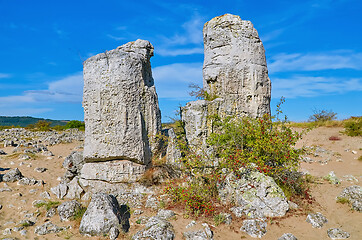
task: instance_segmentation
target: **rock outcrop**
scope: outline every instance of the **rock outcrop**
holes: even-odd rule
[[[233,203],[236,205],[230,210],[238,217],[245,215],[249,218],[279,217],[284,216],[289,209],[289,205],[285,196],[282,190],[275,182],[272,178],[256,171],[249,172],[248,170],[241,171],[241,178],[236,177],[235,174],[231,173],[226,176],[224,181],[219,184],[218,189],[220,199],[224,203]]]
[[[268,74],[264,48],[256,30],[250,21],[241,20],[239,16],[228,14],[214,18],[205,24],[203,29],[204,41],[203,87],[206,93],[206,100],[201,100],[189,103],[181,109],[182,120],[185,124],[186,138],[191,146],[205,145],[206,138],[213,129],[212,116],[218,116],[222,118],[229,116],[241,117],[245,116],[256,117],[260,117],[270,113],[271,83]]]
[[[79,229],[80,233],[84,235],[101,236],[105,234],[109,234],[112,228],[121,229],[125,232],[127,232],[129,228],[129,209],[124,209],[119,206],[118,202],[114,196],[103,193],[97,193],[92,195],[92,199],[87,209],[82,218]]]
[[[99,162],[111,160],[129,160],[138,164],[148,166],[151,162],[152,151],[158,149],[158,143],[155,136],[161,129],[161,116],[158,103],[158,100],[151,71],[150,59],[153,55],[153,47],[150,42],[143,40],[138,40],[121,46],[116,49],[99,54],[88,59],[84,63],[84,85],[83,104],[85,115],[85,129],[84,158],[86,162]]]

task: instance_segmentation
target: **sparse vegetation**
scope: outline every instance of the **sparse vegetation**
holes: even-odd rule
[[[299,157],[303,150],[297,150],[293,147],[301,134],[294,132],[283,123],[280,123],[276,128],[270,116],[266,115],[261,119],[245,118],[241,119],[229,118],[224,120],[215,122],[215,130],[210,136],[207,141],[214,151],[213,155],[201,154],[196,154],[189,149],[182,160],[185,166],[185,170],[190,179],[182,184],[176,183],[167,187],[165,191],[171,196],[174,202],[183,205],[188,214],[199,215],[214,215],[218,201],[217,184],[222,180],[224,176],[223,172],[233,172],[236,176],[241,177],[240,170],[244,168],[250,168],[273,178],[284,191],[288,197],[304,197],[310,200],[306,181],[301,174],[297,172],[299,161]],[[218,161],[216,163],[208,161],[205,159],[213,159]]]
[[[345,130],[345,134],[349,136],[362,136],[362,117],[351,117],[351,118],[345,121],[344,126]]]
[[[214,216],[214,222],[216,226],[218,226],[224,222],[226,220],[225,215],[221,214],[217,214],[215,215]]]
[[[75,221],[80,221],[82,218],[87,209],[87,208],[82,206],[82,207],[79,208],[71,218],[70,220]]]
[[[34,206],[38,208],[44,207],[46,211],[50,210],[51,208],[55,208],[59,206],[60,204],[60,202],[56,201],[47,201],[49,202],[44,202],[38,203]]]
[[[337,113],[336,113],[331,110],[316,110],[316,108],[313,112],[315,113],[309,117],[309,122],[322,122],[331,121],[336,119]]]
[[[344,204],[348,204],[350,202],[348,198],[342,197],[338,197],[336,202],[339,203]]]

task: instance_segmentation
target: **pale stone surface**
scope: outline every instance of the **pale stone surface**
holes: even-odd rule
[[[320,213],[318,212],[314,214],[308,214],[306,221],[307,222],[311,224],[313,228],[322,228],[324,224],[328,222],[327,218]]]
[[[70,199],[80,199],[82,194],[84,191],[80,186],[78,182],[78,178],[76,177],[77,178],[73,178],[73,180],[67,184],[68,188],[67,195],[66,193],[65,198]]]
[[[243,225],[240,230],[245,232],[251,236],[252,237],[256,238],[260,238],[266,234],[267,230],[266,231],[267,224],[265,220],[257,219],[253,219],[249,220],[245,220],[243,221]]]
[[[259,117],[266,113],[270,114],[271,83],[269,78],[265,55],[265,50],[256,30],[250,21],[241,20],[239,16],[228,14],[213,18],[204,25],[203,33],[204,41],[204,56],[203,79],[205,89],[211,97],[216,96],[224,99],[223,108],[225,115],[230,115]]]
[[[228,116],[241,117],[245,116],[256,117],[260,117],[270,113],[271,83],[268,74],[264,48],[257,32],[250,21],[242,21],[239,16],[228,14],[225,15],[214,18],[205,24],[203,29],[204,39],[204,51],[203,86],[207,94],[206,100],[200,100],[189,103],[181,109],[182,120],[185,124],[186,138],[190,146],[198,148],[206,146],[206,138],[213,130],[213,120],[212,116],[216,115],[223,119]]]
[[[140,240],[144,239],[155,240],[171,240],[175,238],[175,235],[173,227],[170,222],[164,219],[155,216],[150,218],[149,218],[146,224],[145,228],[137,232],[132,238],[132,240]]]
[[[166,153],[166,161],[167,163],[176,167],[181,167],[180,158],[181,160],[182,154],[178,145],[177,138],[177,137],[173,128],[169,128],[171,129],[168,129],[168,141]]]
[[[337,200],[340,199],[346,199],[354,210],[361,212],[362,212],[362,187],[357,185],[356,185],[345,188],[342,192],[341,192],[337,198]]]
[[[129,216],[123,213],[115,197],[104,193],[96,193],[92,195],[92,199],[87,209],[82,218],[79,229],[80,233],[84,235],[101,236],[109,233],[112,228],[119,228],[123,227],[124,223],[128,222]],[[123,230],[128,230],[127,228]]]
[[[145,170],[146,166],[135,163],[131,161],[125,160],[115,160],[113,161],[102,162],[92,163],[85,163],[81,171],[81,178],[89,180],[99,180],[106,181],[111,183],[124,182],[133,182],[137,181],[141,177]]]
[[[212,240],[213,238],[213,233],[207,223],[203,223],[202,226],[202,228],[194,231],[188,231],[183,233],[184,238],[187,240]]]
[[[332,239],[346,239],[350,237],[350,234],[349,233],[342,230],[338,228],[331,228],[327,230],[328,237]]]
[[[285,196],[282,190],[275,182],[272,178],[256,171],[249,172],[245,170],[241,174],[242,178],[238,178],[232,173],[228,174],[223,182],[221,182],[218,186],[219,197],[223,203],[234,203],[236,207],[232,208],[231,210],[238,218],[245,214],[249,218],[277,217],[284,216],[289,209],[289,205]]]
[[[75,200],[71,200],[73,201],[68,201],[64,202],[60,205],[57,208],[60,218],[61,221],[69,221],[71,217],[73,217],[76,213],[76,212],[80,210],[81,206],[81,204]]]
[[[280,240],[297,240],[297,238],[291,233],[287,233],[283,234],[280,238],[277,239]]]
[[[84,63],[84,84],[83,105],[85,113],[85,129],[84,158],[86,162],[94,162],[118,159],[130,160],[142,164],[146,165],[150,164],[152,154],[152,150],[158,149],[158,142],[155,141],[155,136],[161,129],[161,116],[158,103],[158,100],[151,71],[150,59],[153,55],[153,47],[150,42],[143,40],[138,40],[121,46],[116,49],[99,54],[88,59]]]

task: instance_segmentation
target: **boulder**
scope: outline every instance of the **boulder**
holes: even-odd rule
[[[132,240],[171,240],[175,238],[175,235],[172,224],[166,220],[160,218],[155,216],[148,219],[147,224],[146,222],[145,228],[137,232],[132,238]]]
[[[342,230],[338,228],[331,228],[327,230],[327,234],[329,238],[334,239],[346,239],[350,237],[350,234],[349,233]]]
[[[235,203],[235,208],[230,209],[239,217],[244,214],[250,218],[277,217],[284,216],[289,209],[289,204],[281,188],[275,183],[274,179],[257,171],[250,171],[245,169],[241,171],[241,178],[236,177],[234,173],[229,173],[225,178],[225,180],[218,185],[219,196],[222,202],[226,204],[229,203]]]
[[[56,226],[56,225],[49,221],[42,225],[36,227],[34,233],[38,235],[45,235],[51,233],[57,233],[63,230],[64,230],[64,228]]]
[[[78,178],[76,176],[73,180],[68,183],[67,184],[68,188],[67,195],[66,193],[65,198],[70,199],[80,199],[82,194],[84,191],[80,186],[78,182]]]
[[[240,230],[245,232],[251,236],[252,237],[256,238],[260,238],[264,235],[266,234],[267,230],[266,231],[267,224],[265,220],[259,219],[252,219],[248,220],[244,220],[243,223],[242,228],[241,226]]]
[[[84,63],[84,84],[83,101],[85,126],[85,132],[84,151],[83,155],[86,162],[96,162],[112,160],[129,160],[146,166],[151,163],[152,152],[158,148],[158,143],[156,136],[161,130],[161,116],[157,96],[151,71],[150,59],[153,55],[153,47],[151,43],[145,40],[139,40],[128,43],[119,47],[116,49],[99,54],[88,59]]]
[[[283,234],[280,238],[277,239],[280,240],[297,240],[297,238],[291,233],[287,233]]]
[[[60,183],[60,184],[55,187],[54,187],[50,189],[53,194],[57,196],[56,197],[60,199],[65,198],[63,197],[67,194],[68,188],[68,187],[66,183]]]
[[[213,233],[208,225],[209,224],[203,223],[202,226],[204,226],[200,229],[193,231],[188,231],[183,233],[184,238],[187,240],[212,240],[213,238]]]
[[[73,177],[80,175],[80,171],[85,163],[83,157],[83,152],[74,151],[64,160],[63,165],[63,166],[67,171],[65,174],[66,177],[70,179],[68,180],[72,180]]]
[[[3,175],[2,180],[5,182],[14,182],[19,180],[23,178],[23,175],[22,174],[18,168],[14,168],[16,169],[13,169],[9,171]]]
[[[318,212],[314,214],[308,214],[306,221],[306,222],[311,223],[313,228],[322,228],[324,224],[328,222],[327,218],[320,213]]]
[[[127,232],[129,228],[129,218],[130,216],[129,209],[125,206],[120,207],[117,200],[114,196],[103,193],[94,193],[92,197],[91,201],[87,209],[82,218],[79,229],[80,233],[84,235],[97,236],[102,236],[109,233],[112,228],[121,228],[125,232]]]
[[[68,201],[64,202],[60,205],[57,208],[58,213],[61,221],[69,221],[71,217],[73,217],[81,208],[81,204],[75,200],[71,200],[73,201]]]
[[[347,200],[347,202],[349,202],[353,209],[360,212],[362,211],[362,189],[360,186],[356,185],[345,188],[345,189],[341,192],[337,198],[337,200]]]

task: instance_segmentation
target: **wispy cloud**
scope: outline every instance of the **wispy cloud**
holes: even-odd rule
[[[10,74],[2,73],[0,73],[0,79],[5,78],[9,78],[12,76]]]
[[[271,73],[279,72],[294,71],[311,71],[333,69],[349,69],[362,70],[362,53],[355,53],[348,51],[334,51],[336,52],[314,53],[309,53],[305,54],[299,53],[287,54],[285,53],[276,55],[272,57],[268,66]]]
[[[194,83],[198,84],[202,87],[202,63],[176,63],[174,64],[166,65],[157,67],[153,69],[153,78],[154,78],[159,98],[166,98],[171,99],[184,100],[191,99],[188,93],[190,90],[188,87],[190,83]]]
[[[21,95],[0,97],[0,107],[6,107],[10,106],[15,107],[15,106],[20,107],[30,103],[35,104],[42,104],[46,105],[50,103],[58,102],[69,103],[80,103],[82,99],[83,84],[83,80],[82,73],[78,73],[68,76],[56,81],[50,82],[47,89],[39,90],[30,90],[26,91]]]
[[[204,22],[204,18],[198,15],[193,15],[192,18],[183,24],[181,31],[175,33],[170,37],[163,36],[159,36],[161,40],[161,43],[157,50],[160,55],[165,56],[175,56],[184,55],[201,54],[203,53],[203,49],[202,45],[203,41],[203,37],[202,30]]]
[[[272,79],[272,98],[279,98],[283,96],[287,98],[308,97],[314,97],[326,95],[331,94],[341,94],[354,91],[362,91],[362,78],[356,78],[348,79],[340,78],[318,77],[294,76],[290,78],[276,78]]]
[[[110,34],[105,35],[109,38],[110,38],[116,41],[120,41],[126,39],[123,37],[118,37],[111,34]]]

